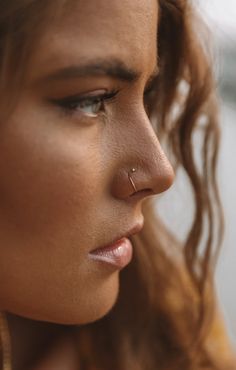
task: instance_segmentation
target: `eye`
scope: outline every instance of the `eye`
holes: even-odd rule
[[[92,116],[97,116],[98,112],[104,110],[104,99],[100,98],[92,99],[91,98],[77,103],[74,107],[72,105],[71,108],[78,109],[87,115]]]
[[[96,117],[105,110],[105,103],[111,100],[117,95],[118,91],[113,91],[109,92],[106,92],[102,94],[97,95],[77,96],[71,96],[67,97],[57,100],[51,100],[52,103],[60,107],[64,112],[64,113],[72,115],[73,114],[80,113],[83,115],[90,117]]]

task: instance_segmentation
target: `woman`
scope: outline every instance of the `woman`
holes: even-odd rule
[[[1,193],[0,284],[1,342],[3,369],[49,370],[54,369],[150,370],[155,369],[219,369],[234,368],[233,358],[222,323],[216,314],[211,276],[213,248],[219,241],[214,229],[220,219],[220,209],[215,178],[215,170],[219,136],[213,92],[213,81],[209,62],[196,28],[196,24],[190,1],[152,0],[100,1],[60,0],[1,0],[0,28],[1,72],[1,128],[0,143]],[[173,182],[173,166],[184,168],[192,185],[196,208],[194,222],[183,247],[152,212],[152,196],[167,190]],[[193,155],[192,134],[204,114],[202,168],[198,169]],[[205,217],[208,221],[208,235],[203,254],[199,258],[198,249],[203,233]],[[172,149],[172,167],[160,145],[160,141]],[[223,342],[213,335],[217,329]],[[183,81],[187,87],[184,92],[180,85]]]

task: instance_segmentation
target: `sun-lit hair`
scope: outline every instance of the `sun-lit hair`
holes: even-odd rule
[[[178,370],[219,369],[219,365],[206,349],[205,340],[214,304],[214,295],[211,276],[213,271],[215,259],[222,233],[222,217],[216,181],[216,167],[219,142],[219,131],[212,64],[205,45],[204,35],[191,2],[187,0],[159,0],[158,51],[159,76],[146,104],[153,124],[161,142],[171,150],[174,168],[183,168],[191,185],[195,207],[193,223],[184,244],[179,242],[171,230],[168,230],[154,211],[154,202],[149,200],[144,204],[145,226],[143,231],[132,239],[135,245],[133,262],[121,273],[121,284],[118,302],[109,314],[98,322],[75,328],[75,336],[78,342],[78,356],[81,362],[81,368],[88,370]],[[71,6],[74,0],[0,0],[0,109],[8,112],[14,102],[14,93],[20,89],[28,58],[45,23],[65,6]],[[200,166],[196,158],[193,137],[196,130],[201,130],[202,143],[200,157]]]

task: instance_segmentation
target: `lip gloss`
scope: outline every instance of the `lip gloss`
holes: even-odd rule
[[[94,250],[89,253],[90,258],[96,261],[97,261],[112,265],[120,269],[124,268],[131,260],[132,259],[133,249],[132,245],[129,239],[125,237],[110,245],[100,248]]]

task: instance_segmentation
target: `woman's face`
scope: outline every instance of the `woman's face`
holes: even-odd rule
[[[143,221],[141,205],[144,197],[167,190],[173,179],[172,169],[161,149],[145,111],[144,96],[148,83],[156,72],[157,58],[156,40],[158,11],[156,0],[88,0],[75,2],[75,6],[56,19],[52,20],[45,29],[30,58],[23,88],[13,112],[0,126],[0,171],[0,309],[35,319],[64,323],[83,323],[95,320],[104,315],[114,304],[118,293],[120,269],[108,263],[97,261],[90,257],[90,252],[141,228]],[[137,170],[131,175],[139,192],[135,193],[127,174],[133,167]]]

